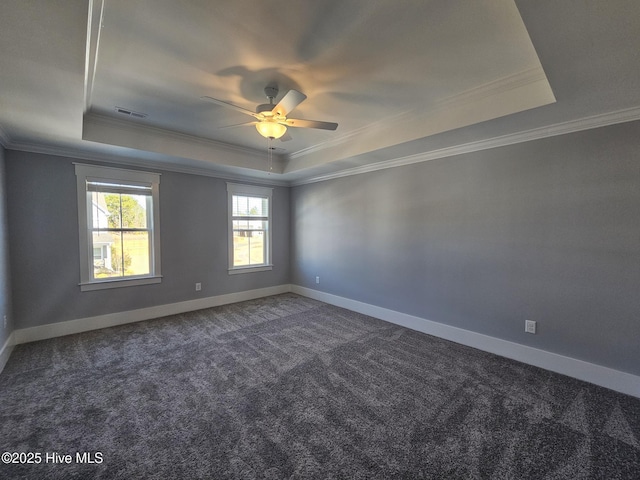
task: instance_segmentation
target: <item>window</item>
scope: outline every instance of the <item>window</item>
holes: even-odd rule
[[[228,193],[229,239],[229,273],[232,274],[271,270],[271,209],[272,189],[268,188],[228,183],[227,188]]]
[[[82,291],[156,283],[160,283],[160,252],[158,199],[160,178],[159,174],[105,167],[75,164],[77,181],[80,251],[80,286]]]

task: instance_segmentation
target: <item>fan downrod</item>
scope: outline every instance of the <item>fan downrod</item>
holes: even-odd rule
[[[274,99],[277,97],[279,90],[277,86],[270,85],[272,86],[266,86],[264,90],[265,94],[271,103],[273,103]]]
[[[269,103],[262,104],[258,105],[256,109],[256,113],[264,113],[271,112],[275,106],[274,101],[278,94],[279,90],[277,86],[267,86],[264,90],[265,94],[269,100]]]

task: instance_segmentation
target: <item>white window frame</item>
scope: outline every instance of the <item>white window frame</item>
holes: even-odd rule
[[[112,288],[161,283],[160,244],[159,194],[160,174],[140,171],[74,163],[77,182],[80,267],[80,291],[91,291]],[[109,182],[120,182],[127,184],[151,186],[152,215],[149,219],[152,241],[150,257],[150,275],[130,276],[122,278],[92,278],[93,251],[91,247],[92,229],[93,224],[89,222],[92,200],[87,188],[87,182],[98,180]]]
[[[266,271],[273,269],[272,258],[272,213],[273,209],[272,204],[272,188],[239,184],[227,182],[228,202],[228,271],[229,275]],[[267,242],[267,247],[265,251],[266,258],[264,264],[244,266],[233,266],[233,256],[234,252],[233,245],[233,195],[239,195],[266,198],[268,206],[267,225],[265,238]]]

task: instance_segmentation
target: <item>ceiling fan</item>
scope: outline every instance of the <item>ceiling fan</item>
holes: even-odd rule
[[[251,125],[254,125],[259,133],[266,138],[273,139],[277,139],[283,137],[287,131],[287,127],[310,128],[329,130],[336,130],[338,123],[288,118],[287,115],[297,107],[302,102],[308,97],[302,93],[295,90],[289,90],[277,104],[273,103],[279,91],[277,86],[267,86],[264,91],[270,103],[258,105],[255,112],[227,102],[207,96],[201,98],[219,105],[232,108],[242,113],[252,116],[256,120],[236,125],[232,125],[222,128]]]

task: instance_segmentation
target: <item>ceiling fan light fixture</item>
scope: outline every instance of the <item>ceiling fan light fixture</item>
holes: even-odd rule
[[[334,130],[338,127],[337,123],[288,118],[289,113],[295,109],[299,104],[307,98],[304,94],[296,90],[289,90],[279,102],[275,105],[272,103],[278,92],[277,86],[269,86],[265,88],[265,93],[269,99],[269,103],[258,105],[255,112],[239,106],[206,95],[201,98],[212,102],[221,106],[228,107],[247,115],[253,117],[253,121],[244,123],[239,125],[230,125],[229,127],[234,126],[255,125],[258,132],[264,137],[268,139],[281,139],[287,132],[287,127],[310,128],[325,130]],[[286,138],[290,140],[291,136]]]
[[[257,123],[256,128],[259,133],[266,138],[278,139],[285,134],[287,130],[286,126],[283,125],[274,121],[263,120]]]

